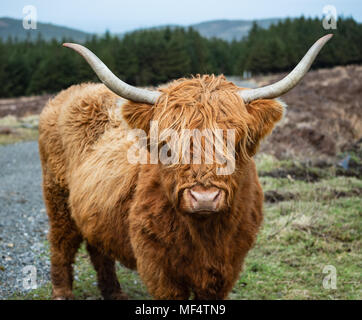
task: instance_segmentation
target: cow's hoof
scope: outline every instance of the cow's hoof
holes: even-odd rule
[[[53,300],[74,300],[74,296],[72,295],[70,296],[53,296]]]
[[[122,292],[117,292],[113,293],[109,295],[104,296],[104,300],[128,300],[128,295]]]
[[[67,290],[61,290],[57,289],[59,290],[53,290],[52,299],[55,300],[73,300],[75,299],[74,296],[71,291]]]

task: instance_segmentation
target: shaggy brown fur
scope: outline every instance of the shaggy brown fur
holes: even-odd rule
[[[154,106],[127,101],[119,102],[119,98],[104,86],[97,84],[85,84],[72,87],[62,92],[46,106],[41,115],[39,145],[43,171],[43,191],[50,222],[51,270],[54,299],[72,298],[72,262],[82,239],[87,241],[89,253],[98,275],[98,284],[104,298],[115,299],[125,298],[116,277],[114,264],[117,259],[126,267],[137,270],[150,293],[157,299],[188,299],[192,293],[196,299],[225,299],[239,275],[245,256],[253,245],[262,219],[263,194],[252,158],[262,138],[270,132],[283,113],[283,106],[275,100],[257,100],[246,106],[236,91],[240,89],[220,76],[198,76],[191,79],[180,79],[161,90],[163,94]],[[133,165],[127,161],[127,150],[132,143],[126,139],[129,128],[139,128],[149,132],[149,120],[158,120],[160,129],[171,128],[179,131],[183,128],[207,128],[236,129],[237,156],[235,173],[225,176],[218,176],[215,172],[216,165],[185,165],[167,166],[160,164]],[[216,186],[226,193],[225,210],[206,216],[185,213],[179,205],[183,190],[196,185],[205,187]]]

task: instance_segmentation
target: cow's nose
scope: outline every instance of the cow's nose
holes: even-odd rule
[[[191,199],[191,206],[192,210],[196,212],[209,211],[216,211],[218,208],[220,203],[221,197],[221,190],[215,187],[204,189],[205,188],[195,187],[189,190]]]

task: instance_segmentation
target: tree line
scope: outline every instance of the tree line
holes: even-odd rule
[[[290,71],[299,61],[309,48],[319,37],[331,32],[336,34],[321,52],[314,64],[313,68],[323,68],[337,65],[358,64],[362,62],[362,25],[351,18],[340,18],[337,22],[337,30],[324,30],[321,20],[301,17],[296,19],[285,19],[267,29],[263,29],[254,24],[248,36],[240,41],[228,42],[217,38],[210,39],[204,38],[193,28],[167,28],[135,31],[120,38],[107,33],[100,37],[94,36],[83,44],[92,51],[120,78],[130,84],[138,86],[157,85],[176,78],[198,74],[211,74],[242,75],[245,70],[254,74]],[[10,38],[6,41],[0,41],[0,97],[13,97],[57,92],[73,84],[90,81],[99,81],[87,63],[74,51],[62,47],[60,41],[44,41],[41,36],[35,41],[19,41]],[[63,39],[63,42],[72,42],[72,39]]]

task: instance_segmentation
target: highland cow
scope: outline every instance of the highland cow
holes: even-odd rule
[[[283,116],[283,104],[276,98],[293,88],[305,75],[320,50],[329,39],[329,35],[317,41],[298,65],[287,77],[272,85],[256,89],[241,89],[221,76],[207,75],[177,80],[157,91],[135,88],[121,81],[89,50],[77,44],[64,44],[78,52],[87,60],[104,84],[85,84],[73,86],[59,94],[47,104],[41,115],[39,145],[43,177],[43,193],[50,224],[51,276],[54,299],[72,299],[72,265],[79,246],[84,239],[97,275],[99,288],[104,299],[125,299],[126,295],[121,289],[115,270],[116,260],[128,268],[137,270],[152,297],[159,299],[225,299],[239,276],[246,254],[252,247],[263,218],[263,194],[253,159],[260,142]],[[234,130],[235,136],[235,168],[232,173],[221,175],[216,173],[217,168],[224,165],[204,162],[200,163],[129,163],[127,154],[134,143],[127,134],[134,129],[143,130],[147,136],[147,153],[153,146],[149,135],[151,121],[157,122],[160,130],[170,128],[179,133],[184,129]],[[206,137],[200,141],[191,140],[192,153],[205,146]],[[166,140],[157,142],[157,150],[168,144]],[[179,143],[184,144],[185,136],[179,135]]]

